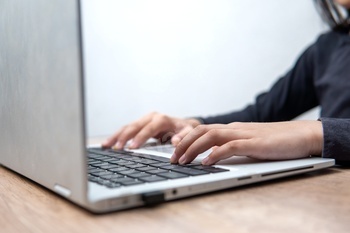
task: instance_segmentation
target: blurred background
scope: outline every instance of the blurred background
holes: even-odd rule
[[[269,89],[275,80],[285,74],[293,65],[296,59],[307,46],[314,42],[319,34],[327,29],[317,14],[312,0],[264,0],[173,0],[105,0],[93,1],[83,0],[82,5],[84,53],[88,137],[111,135],[120,127],[152,111],[156,111],[180,117],[201,116],[214,115],[240,109],[253,101],[258,93]],[[320,110],[314,109],[298,119],[317,119]]]

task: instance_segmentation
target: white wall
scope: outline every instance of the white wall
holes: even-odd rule
[[[210,115],[238,109],[253,101],[257,93],[269,88],[273,82],[290,68],[304,48],[315,40],[320,31],[325,29],[314,8],[312,0],[249,0],[126,0],[106,0],[92,1],[83,1],[85,65],[87,106],[88,132],[89,136],[109,135],[123,125],[138,118],[151,111],[157,111],[176,116]],[[303,117],[313,119],[317,117],[317,110]]]

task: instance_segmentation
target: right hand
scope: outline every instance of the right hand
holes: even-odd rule
[[[138,148],[144,144],[149,138],[156,138],[163,142],[167,141],[170,137],[173,145],[176,146],[182,139],[186,134],[201,123],[196,119],[185,119],[172,117],[162,114],[155,112],[148,114],[136,121],[123,127],[112,136],[108,140],[102,144],[102,147],[109,148],[113,146],[117,149],[123,149],[128,140],[133,139],[129,147],[130,149],[134,149]]]

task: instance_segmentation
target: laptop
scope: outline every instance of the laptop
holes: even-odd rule
[[[201,166],[200,161],[206,154],[202,154],[191,164],[183,166],[168,163],[174,148],[170,145],[147,145],[137,150],[129,151],[103,150],[98,146],[86,147],[84,87],[84,72],[80,0],[39,0],[35,1],[13,0],[2,1],[0,12],[0,164],[28,178],[92,212],[101,213],[148,205],[152,205],[191,196],[258,182],[304,173],[333,166],[335,160],[315,157],[286,161],[261,161],[245,157],[232,157],[212,166]]]

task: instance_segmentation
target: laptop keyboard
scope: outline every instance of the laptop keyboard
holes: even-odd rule
[[[137,153],[129,151],[104,150],[97,148],[90,148],[88,151],[88,180],[95,183],[111,188],[116,188],[125,186],[129,186],[146,183],[150,183],[162,181],[209,174],[229,171],[230,170],[209,166],[205,166],[198,164],[188,164],[186,165],[170,164],[170,159],[158,156],[146,154]]]

